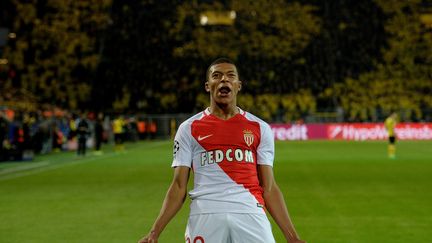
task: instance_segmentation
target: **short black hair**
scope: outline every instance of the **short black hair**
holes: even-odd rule
[[[235,63],[230,59],[225,57],[222,57],[218,58],[209,65],[206,73],[206,80],[207,82],[210,74],[210,70],[212,66],[223,63],[228,63],[234,65],[236,68],[238,74],[238,69]]]

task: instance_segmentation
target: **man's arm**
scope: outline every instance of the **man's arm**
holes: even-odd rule
[[[267,165],[259,165],[258,168],[260,183],[264,190],[263,196],[265,201],[266,207],[269,212],[282,231],[287,241],[291,243],[305,243],[299,237],[290,218],[284,199],[283,195],[275,181],[272,167]]]
[[[186,197],[187,191],[187,187],[189,176],[190,168],[185,166],[179,166],[175,168],[173,180],[168,190],[161,208],[159,215],[155,221],[149,233],[138,242],[141,243],[154,243],[158,242],[158,238],[161,233],[165,227],[169,222],[181,208],[183,204]]]

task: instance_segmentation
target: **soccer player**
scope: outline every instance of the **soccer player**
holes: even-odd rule
[[[210,107],[188,119],[180,125],[174,140],[174,157],[172,165],[174,169],[174,176],[163,203],[161,210],[150,231],[139,243],[149,243],[158,242],[158,238],[167,224],[181,208],[185,199],[190,170],[194,171],[194,189],[188,193],[191,199],[190,213],[186,229],[185,238],[185,243],[224,243],[228,242],[239,243],[268,243],[275,242],[270,223],[265,212],[266,208],[279,226],[288,242],[302,243],[292,223],[282,194],[275,180],[272,167],[274,156],[274,139],[269,125],[255,116],[237,107],[237,95],[242,87],[236,66],[231,60],[224,58],[219,58],[208,67],[205,88],[210,95]]]
[[[103,113],[99,113],[97,117],[94,125],[95,141],[95,149],[94,154],[97,155],[102,155],[103,153],[103,151],[101,149],[101,145],[103,140],[104,130],[103,121],[104,117]]]
[[[391,159],[395,159],[396,157],[396,145],[395,147],[396,140],[395,127],[397,123],[397,113],[393,112],[385,121],[384,124],[388,134],[388,142],[389,140],[388,149],[388,157]]]
[[[115,152],[124,151],[124,144],[123,146],[124,140],[124,127],[126,124],[126,123],[122,115],[119,115],[113,122],[112,126],[113,126],[114,139],[115,145]]]
[[[84,113],[83,113],[79,122],[78,123],[77,129],[78,143],[78,147],[77,154],[83,156],[87,155],[86,154],[86,144],[89,133],[89,125],[86,118],[86,114]]]

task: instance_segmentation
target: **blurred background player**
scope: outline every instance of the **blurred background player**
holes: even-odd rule
[[[389,117],[387,117],[384,123],[386,129],[388,134],[388,142],[389,140],[388,149],[388,157],[391,159],[395,159],[396,157],[396,149],[395,145],[396,141],[395,127],[397,123],[397,113],[393,112]]]
[[[86,152],[86,144],[89,133],[89,125],[86,119],[85,114],[83,114],[82,113],[81,118],[78,123],[77,130],[78,143],[78,147],[77,154],[83,156],[85,156]]]
[[[115,152],[124,151],[123,138],[124,140],[124,128],[125,124],[126,124],[124,119],[123,116],[119,115],[113,122],[113,129],[115,144]]]
[[[2,111],[0,109],[0,161],[5,160],[7,159],[5,146],[7,141],[7,136],[8,130],[7,132],[8,126],[8,122],[4,115]]]
[[[101,151],[101,146],[103,139],[104,132],[103,121],[104,117],[102,113],[99,113],[96,119],[95,126],[94,124],[95,140],[95,149],[94,153],[95,155],[99,155],[103,154],[102,149]]]

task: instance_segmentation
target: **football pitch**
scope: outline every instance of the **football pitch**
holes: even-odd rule
[[[309,243],[386,242],[431,242],[432,234],[432,141],[402,141],[397,144],[397,159],[391,160],[386,157],[386,142],[359,142],[300,141],[276,143],[275,173],[276,179],[284,194],[293,221],[301,237]],[[172,141],[143,142],[126,145],[128,151],[120,154],[112,152],[112,146],[105,145],[105,153],[100,156],[90,155],[84,158],[77,158],[74,153],[61,153],[39,156],[32,162],[0,162],[0,243],[31,242],[93,242],[135,242],[148,232],[158,212],[171,179]],[[183,238],[188,211],[189,198],[183,208],[171,222],[161,236],[159,242],[166,243],[184,242]],[[274,234],[277,242],[285,242],[279,228],[272,221]]]

